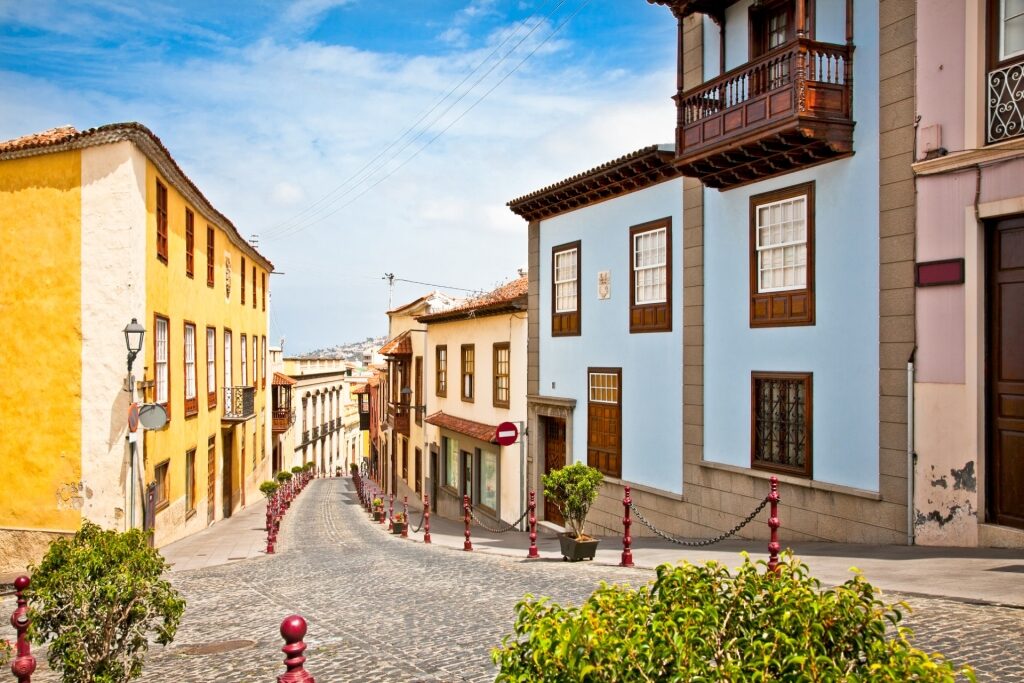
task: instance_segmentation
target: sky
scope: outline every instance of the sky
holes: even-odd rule
[[[436,288],[459,296],[494,289],[527,265],[527,223],[507,209],[506,202],[646,146],[673,141],[676,23],[667,9],[639,0],[208,0],[153,3],[136,0],[0,0],[0,140],[67,125],[81,129],[134,120],[152,129],[199,188],[276,266],[271,281],[271,335],[290,355],[386,333],[389,290],[384,274],[395,275],[392,304],[398,306]]]

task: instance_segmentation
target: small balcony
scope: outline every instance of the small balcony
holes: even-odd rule
[[[989,72],[987,80],[987,106],[986,139],[989,144],[996,143],[1024,135],[1024,62]]]
[[[224,410],[222,421],[234,423],[246,421],[255,417],[255,387],[224,387]]]
[[[315,441],[319,439],[321,430],[319,426],[317,426],[312,428],[312,440]]]
[[[308,430],[304,430],[303,433],[302,445],[308,444],[310,441],[310,431]]]
[[[707,187],[726,189],[844,156],[853,153],[852,86],[852,46],[832,44],[797,38],[696,88],[677,94],[676,164],[688,176],[700,178]]]
[[[295,422],[295,411],[290,409],[274,409],[272,415],[272,429],[273,433],[279,433],[287,431],[290,426]]]

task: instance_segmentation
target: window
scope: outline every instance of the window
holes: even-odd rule
[[[810,477],[812,476],[811,440],[812,396],[812,373],[772,373],[752,372],[752,410],[751,467]]]
[[[252,368],[253,386],[256,387],[259,383],[258,378],[259,362],[258,341],[258,337],[254,334],[252,337]]]
[[[995,64],[1024,56],[1024,0],[992,0],[993,10],[992,16],[995,28],[992,43]]]
[[[814,182],[750,197],[750,327],[800,325],[813,325],[815,319],[814,296]]]
[[[158,511],[167,507],[169,503],[169,489],[170,485],[169,474],[169,460],[166,460],[161,463],[157,464],[154,469],[154,480],[156,485],[155,494],[155,504]]]
[[[267,363],[268,353],[266,336],[261,336],[262,360],[261,387],[265,390],[267,374]]]
[[[436,347],[435,353],[436,355],[436,377],[435,392],[438,397],[446,397],[447,393],[447,349],[446,345],[441,345]]]
[[[247,347],[247,336],[243,333],[240,337],[240,358],[241,378],[241,382],[240,386],[244,387],[248,386],[248,370]]]
[[[476,499],[481,506],[497,512],[498,502],[498,453],[477,449],[478,465],[478,491]]]
[[[256,289],[257,289],[256,282],[256,268],[254,265],[252,268],[252,307],[254,310],[257,308],[257,304]]]
[[[671,281],[671,217],[630,227],[630,333],[668,331],[672,330]]]
[[[612,477],[621,478],[621,368],[588,368],[588,405],[587,464]]]
[[[156,314],[155,319],[154,352],[155,366],[155,402],[161,404],[169,411],[169,370],[168,351],[169,319]]]
[[[215,247],[215,234],[214,230],[211,226],[207,225],[207,242],[206,247],[207,269],[207,286],[211,288],[214,286],[214,269]]]
[[[216,347],[216,335],[215,328],[211,327],[206,327],[206,349],[208,408],[215,408],[217,403],[216,384],[216,359],[215,355]]]
[[[194,278],[194,244],[195,240],[194,233],[194,213],[189,209],[185,209],[185,216],[186,257],[186,275],[190,278]]]
[[[578,336],[580,332],[580,299],[579,295],[580,241],[553,247],[552,259],[552,336]]]
[[[262,307],[262,311],[266,311],[266,273],[261,272],[261,291]]]
[[[195,415],[198,411],[196,367],[196,329],[193,323],[185,322],[184,327],[184,410],[186,416]]]
[[[510,342],[493,344],[493,406],[498,407],[508,408],[510,403]]]
[[[165,265],[168,261],[168,207],[167,188],[157,180],[156,187],[156,244],[157,256]]]
[[[194,448],[186,452],[186,469],[185,473],[186,485],[186,516],[194,515],[197,496],[197,485],[195,467],[195,460],[196,450]]]
[[[241,267],[239,272],[240,278],[240,301],[241,305],[245,306],[246,290],[246,260],[243,255],[241,258]]]
[[[444,486],[457,490],[458,486],[459,464],[459,445],[457,440],[449,437],[442,437],[445,459],[445,471]]]
[[[414,362],[414,381],[413,410],[416,424],[422,425],[423,413],[418,407],[422,405],[423,381],[423,356],[416,356]]]
[[[233,387],[232,378],[232,331],[229,329],[225,329],[223,342],[224,346],[224,360],[223,364],[224,378],[224,382],[223,386],[227,389]],[[225,398],[226,405],[230,405],[230,398]]]
[[[993,143],[1024,136],[1024,0],[988,0],[988,30],[987,34],[988,52],[986,142]]]
[[[475,349],[474,345],[462,345],[461,350],[461,397],[463,401],[474,401],[474,379]]]

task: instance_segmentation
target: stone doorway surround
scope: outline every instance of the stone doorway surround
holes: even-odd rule
[[[573,414],[577,403],[576,399],[527,394],[527,430],[528,438],[526,482],[528,488],[537,492],[536,501],[538,510],[544,510],[543,492],[540,477],[545,455],[543,451],[545,441],[544,422],[540,417],[551,417],[565,420],[565,463],[570,464],[574,463],[573,446]],[[539,468],[536,463],[542,464]]]

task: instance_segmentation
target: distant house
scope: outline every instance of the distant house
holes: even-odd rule
[[[680,313],[683,286],[682,179],[675,165],[672,145],[650,146],[510,202],[511,210],[529,221],[530,324],[527,402],[530,458],[536,470],[530,474],[530,487],[542,491],[538,475],[579,460],[602,470],[607,482],[592,519],[610,531],[621,514],[621,483],[677,500],[683,491],[681,412],[683,377],[683,317]],[[546,503],[538,508],[542,519],[561,521],[557,508]]]
[[[416,321],[426,325],[426,375],[422,393],[426,403],[426,439],[430,454],[428,494],[437,513],[452,518],[462,517],[463,496],[468,496],[476,515],[492,523],[517,521],[525,510],[524,483],[525,452],[520,441],[503,447],[497,443],[497,426],[511,421],[522,431],[526,417],[526,391],[527,277],[521,277],[482,296],[440,312],[417,316]]]

